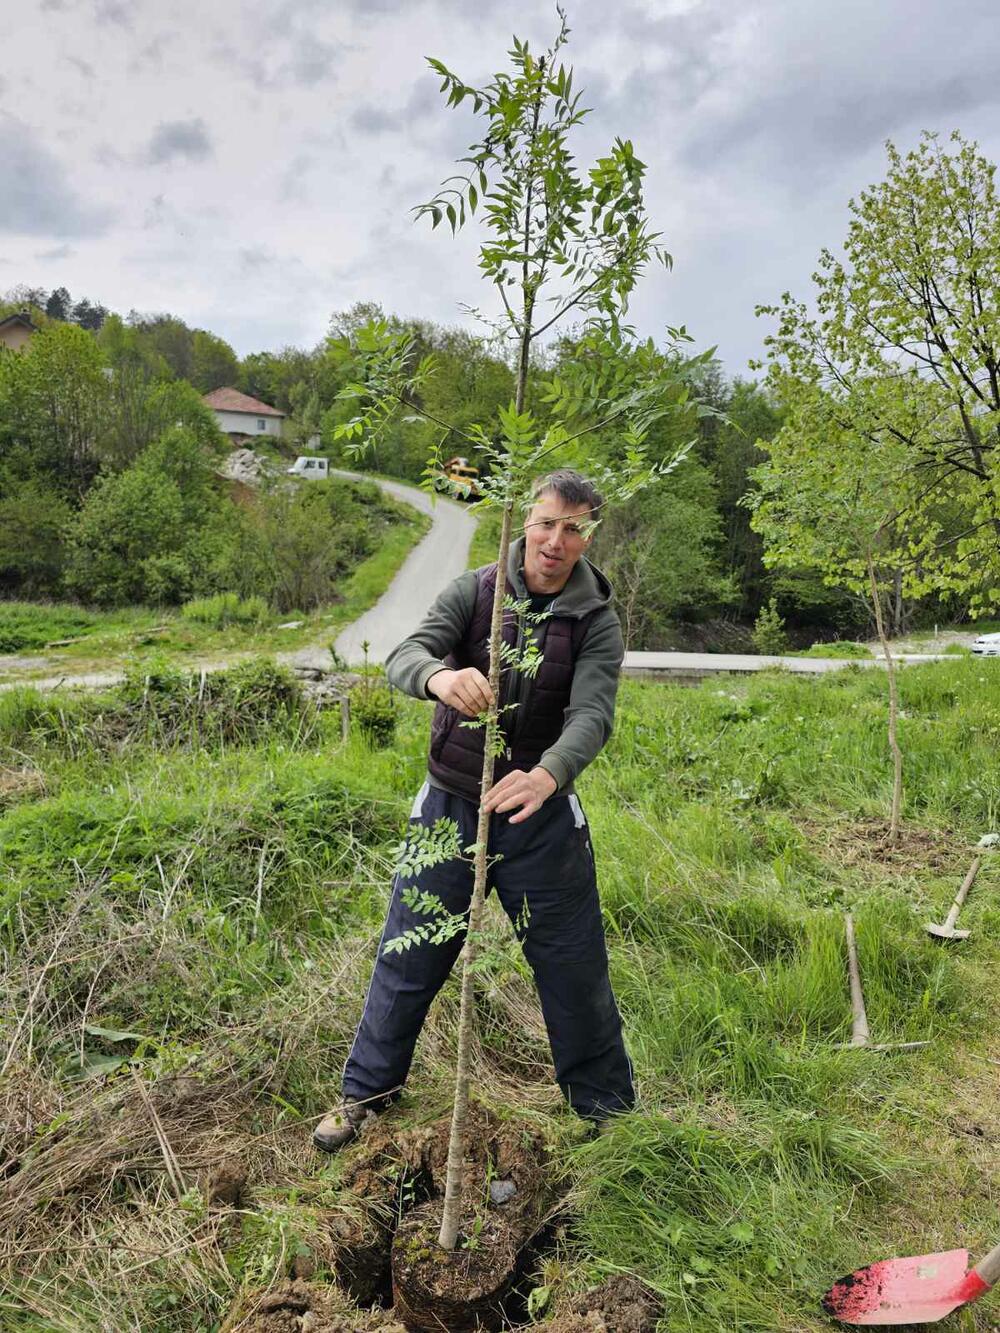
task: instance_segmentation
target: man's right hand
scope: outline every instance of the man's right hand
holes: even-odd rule
[[[487,710],[493,701],[493,695],[488,681],[478,669],[471,667],[457,671],[445,669],[435,673],[427,680],[427,692],[471,719],[478,716]]]

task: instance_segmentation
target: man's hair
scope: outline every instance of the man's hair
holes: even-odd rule
[[[532,484],[532,502],[536,501],[544,494],[553,493],[569,505],[587,506],[590,510],[591,519],[596,522],[600,519],[604,499],[593,484],[576,471],[569,469],[559,469],[534,480]]]

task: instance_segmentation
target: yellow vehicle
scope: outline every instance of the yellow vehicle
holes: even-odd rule
[[[461,498],[476,499],[480,497],[481,491],[478,484],[479,470],[464,457],[457,456],[450,459],[442,465],[442,472],[436,487],[442,491],[447,491]]]

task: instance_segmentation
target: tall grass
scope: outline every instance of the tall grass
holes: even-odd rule
[[[961,955],[930,941],[920,923],[945,910],[975,841],[997,817],[1000,680],[988,663],[957,661],[906,669],[901,680],[907,790],[902,848],[890,855],[877,840],[892,786],[884,735],[884,680],[873,670],[806,682],[783,674],[691,689],[624,683],[614,739],[580,784],[597,856],[613,974],[641,1098],[637,1110],[588,1143],[549,1079],[546,1043],[526,964],[497,916],[479,982],[483,1020],[475,1074],[479,1094],[502,1110],[528,1110],[551,1138],[553,1163],[570,1190],[553,1298],[600,1272],[631,1269],[664,1293],[667,1330],[822,1330],[817,1297],[841,1271],[892,1253],[987,1243],[999,1226],[993,1144],[1000,1136],[990,1045],[1000,1001],[996,866],[985,865],[966,912],[974,937]],[[325,714],[303,728],[292,711],[222,743],[212,726],[149,727],[143,693],[127,690],[99,701],[27,694],[0,697],[0,772],[42,773],[45,784],[14,785],[0,821],[0,1027],[9,1059],[5,1150],[19,1166],[0,1187],[5,1328],[44,1329],[112,1327],[116,1309],[155,1333],[218,1329],[239,1294],[274,1281],[297,1250],[315,1252],[318,1211],[338,1209],[337,1166],[309,1154],[308,1125],[331,1101],[361,1005],[391,872],[392,849],[422,776],[428,709],[405,700],[394,750],[374,753]],[[447,1106],[456,994],[446,986],[421,1042],[401,1118]],[[930,1040],[926,1050],[898,1056],[839,1049],[851,1031],[842,912],[854,911],[869,1018],[876,1041]],[[196,1183],[223,1150],[247,1161],[251,1184],[240,1220],[211,1232]],[[129,1069],[142,1071],[192,1194],[174,1198]],[[114,712],[129,720],[126,744],[108,743]]]

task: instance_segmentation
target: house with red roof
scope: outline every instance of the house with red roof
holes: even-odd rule
[[[248,438],[265,436],[275,439],[281,438],[283,422],[287,414],[232,387],[221,387],[204,395],[203,400],[213,411],[220,430],[231,437]]]

